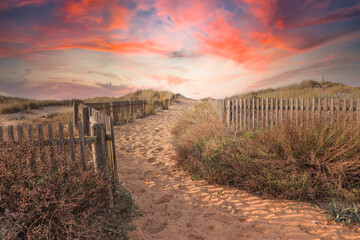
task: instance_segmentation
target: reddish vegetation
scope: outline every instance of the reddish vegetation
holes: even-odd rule
[[[127,231],[132,228],[127,225],[134,214],[133,200],[127,191],[120,186],[115,189],[111,187],[111,179],[110,175],[91,170],[84,172],[78,166],[60,157],[51,162],[50,158],[36,159],[33,168],[30,163],[32,148],[26,142],[22,147],[10,144],[1,144],[0,149],[0,239],[7,239],[19,238],[24,239],[98,239],[122,238],[127,236]]]

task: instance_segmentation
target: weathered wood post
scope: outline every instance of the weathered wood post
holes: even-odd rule
[[[9,141],[14,142],[14,130],[13,126],[8,126],[8,140],[11,140]]]
[[[82,110],[82,119],[84,132],[84,136],[89,136],[90,134],[90,129],[89,112],[89,108],[87,107],[83,107]]]
[[[106,138],[105,125],[102,123],[96,123],[91,125],[91,136],[96,137],[96,143],[92,143],[92,149],[94,162],[95,170],[97,171],[106,169]]]
[[[0,126],[0,142],[3,142],[4,141],[3,132],[3,128],[4,127]]]
[[[230,112],[230,99],[226,99],[226,126],[229,127],[230,127],[230,115],[231,117]]]
[[[74,102],[73,105],[73,122],[76,127],[79,120],[78,107],[78,103]]]
[[[166,109],[169,109],[169,99],[167,99],[165,100],[164,109],[168,110]]]

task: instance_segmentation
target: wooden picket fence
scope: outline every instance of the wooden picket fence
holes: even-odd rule
[[[179,95],[174,95],[170,99],[166,99],[161,101],[150,101],[146,100],[130,101],[116,101],[112,102],[90,103],[86,103],[87,106],[93,108],[102,113],[110,116],[115,124],[120,123],[124,123],[128,122],[132,119],[147,116],[162,109],[169,109],[169,105],[178,100]],[[79,111],[74,108],[74,112]]]
[[[112,172],[115,181],[117,181],[116,168],[115,142],[113,125],[111,117],[105,115],[92,108],[85,106],[81,106],[82,113],[81,116],[82,120],[79,122],[79,116],[74,116],[74,122],[69,122],[66,127],[62,123],[58,123],[57,128],[51,123],[47,123],[47,129],[44,129],[42,124],[30,124],[25,126],[21,125],[4,127],[0,125],[0,143],[9,142],[20,145],[27,140],[39,153],[39,157],[42,159],[46,158],[45,150],[50,153],[51,159],[54,159],[56,153],[62,155],[65,160],[68,155],[75,164],[79,159],[84,172],[89,169],[89,164],[93,164],[95,171],[102,170],[108,170]],[[93,162],[88,161],[87,157],[91,158],[89,152],[91,149]],[[55,146],[59,146],[59,151],[55,151]],[[36,159],[32,159],[32,165]],[[68,131],[63,131],[65,127]],[[78,136],[74,135],[78,132]],[[47,140],[45,136],[47,134]]]
[[[256,129],[274,126],[285,123],[283,121],[289,121],[295,125],[303,124],[311,122],[315,119],[326,122],[329,121],[340,121],[351,124],[360,124],[360,98],[356,99],[340,98],[323,98],[313,99],[295,98],[297,99],[289,98],[284,99],[273,98],[269,99],[259,98],[246,99],[239,98],[223,99],[213,101],[218,112],[219,118],[228,126],[240,130]]]

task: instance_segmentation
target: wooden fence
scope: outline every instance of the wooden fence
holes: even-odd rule
[[[52,161],[57,153],[64,156],[64,160],[68,154],[72,161],[76,163],[80,160],[84,172],[89,168],[89,164],[93,164],[95,171],[102,170],[108,170],[112,172],[115,181],[117,181],[116,168],[115,142],[113,125],[111,117],[105,115],[92,108],[85,106],[81,106],[82,113],[80,122],[78,116],[74,117],[76,123],[70,122],[65,127],[62,123],[58,123],[56,127],[51,123],[47,124],[46,130],[42,124],[30,124],[25,126],[21,125],[13,126],[7,126],[7,129],[0,125],[0,143],[8,141],[20,146],[24,141],[28,141],[34,148],[34,151],[38,150],[40,158],[44,160],[46,149],[49,153]],[[93,163],[87,159],[89,151],[91,149]],[[55,151],[55,146],[59,146],[59,151]],[[35,156],[31,159],[33,165],[35,161]]]
[[[228,99],[215,100],[215,106],[218,112],[219,118],[229,127],[235,128],[237,130],[243,130],[263,128],[282,124],[286,121],[290,121],[296,125],[302,124],[313,121],[315,119],[326,122],[329,121],[340,121],[351,124],[360,124],[360,99],[336,98],[300,99],[296,98],[284,99],[271,99],[255,98],[249,99],[234,98]]]
[[[176,97],[171,98],[162,101],[149,101],[145,100],[131,101],[103,102],[105,103],[86,103],[86,106],[93,108],[102,113],[112,117],[113,123],[126,123],[135,118],[144,117],[162,109],[169,109],[169,105],[176,101]],[[74,105],[74,116],[78,114],[75,113],[78,112],[78,107]]]

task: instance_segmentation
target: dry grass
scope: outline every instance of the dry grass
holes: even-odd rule
[[[94,172],[92,168],[84,173],[80,167],[69,160],[69,156],[65,159],[57,156],[53,161],[48,157],[43,159],[35,158],[35,163],[31,160],[33,148],[30,144],[25,143],[20,146],[9,144],[1,143],[0,150],[0,239],[126,239],[128,231],[134,227],[128,224],[136,214],[133,200],[129,192],[119,185],[114,187],[110,174],[99,172]]]
[[[299,84],[295,84],[275,89],[267,89],[249,93],[238,95],[236,97],[247,98],[257,97],[262,98],[324,98],[328,97],[337,98],[345,98],[343,97],[352,98],[360,98],[360,87],[350,87],[343,84],[330,82],[326,82],[324,83],[310,80],[308,81],[304,81]]]
[[[74,102],[79,102],[80,100],[73,99],[71,100],[35,100],[19,98],[11,97],[6,97],[0,96],[0,113],[3,114],[10,113],[14,113],[23,111],[27,111],[33,109],[38,109],[42,107],[51,106],[59,106],[70,105]]]
[[[28,111],[32,109],[38,109],[42,107],[51,106],[59,106],[70,105],[74,102],[102,102],[123,101],[148,100],[157,101],[157,100],[161,101],[166,99],[170,99],[174,94],[170,92],[166,91],[157,91],[150,89],[145,90],[139,90],[117,98],[113,97],[97,97],[84,100],[75,99],[69,100],[37,100],[27,99],[12,97],[8,97],[0,96],[0,112],[1,114],[21,112],[24,111]]]
[[[182,116],[176,124],[173,130],[178,163],[191,173],[193,178],[205,179],[222,184],[235,186],[264,197],[300,200],[321,203],[329,202],[333,198],[343,202],[360,202],[360,128],[355,125],[348,125],[332,123],[324,124],[317,122],[296,127],[289,123],[269,129],[250,131],[238,136],[225,127],[223,123],[217,118],[214,106],[208,102],[203,102]]]
[[[98,97],[84,100],[86,101],[84,102],[105,102],[124,101],[129,101],[144,100],[161,101],[166,99],[170,99],[174,94],[170,92],[166,91],[157,91],[150,89],[146,89],[148,90],[139,90],[135,92],[130,93],[118,98],[112,97]]]

